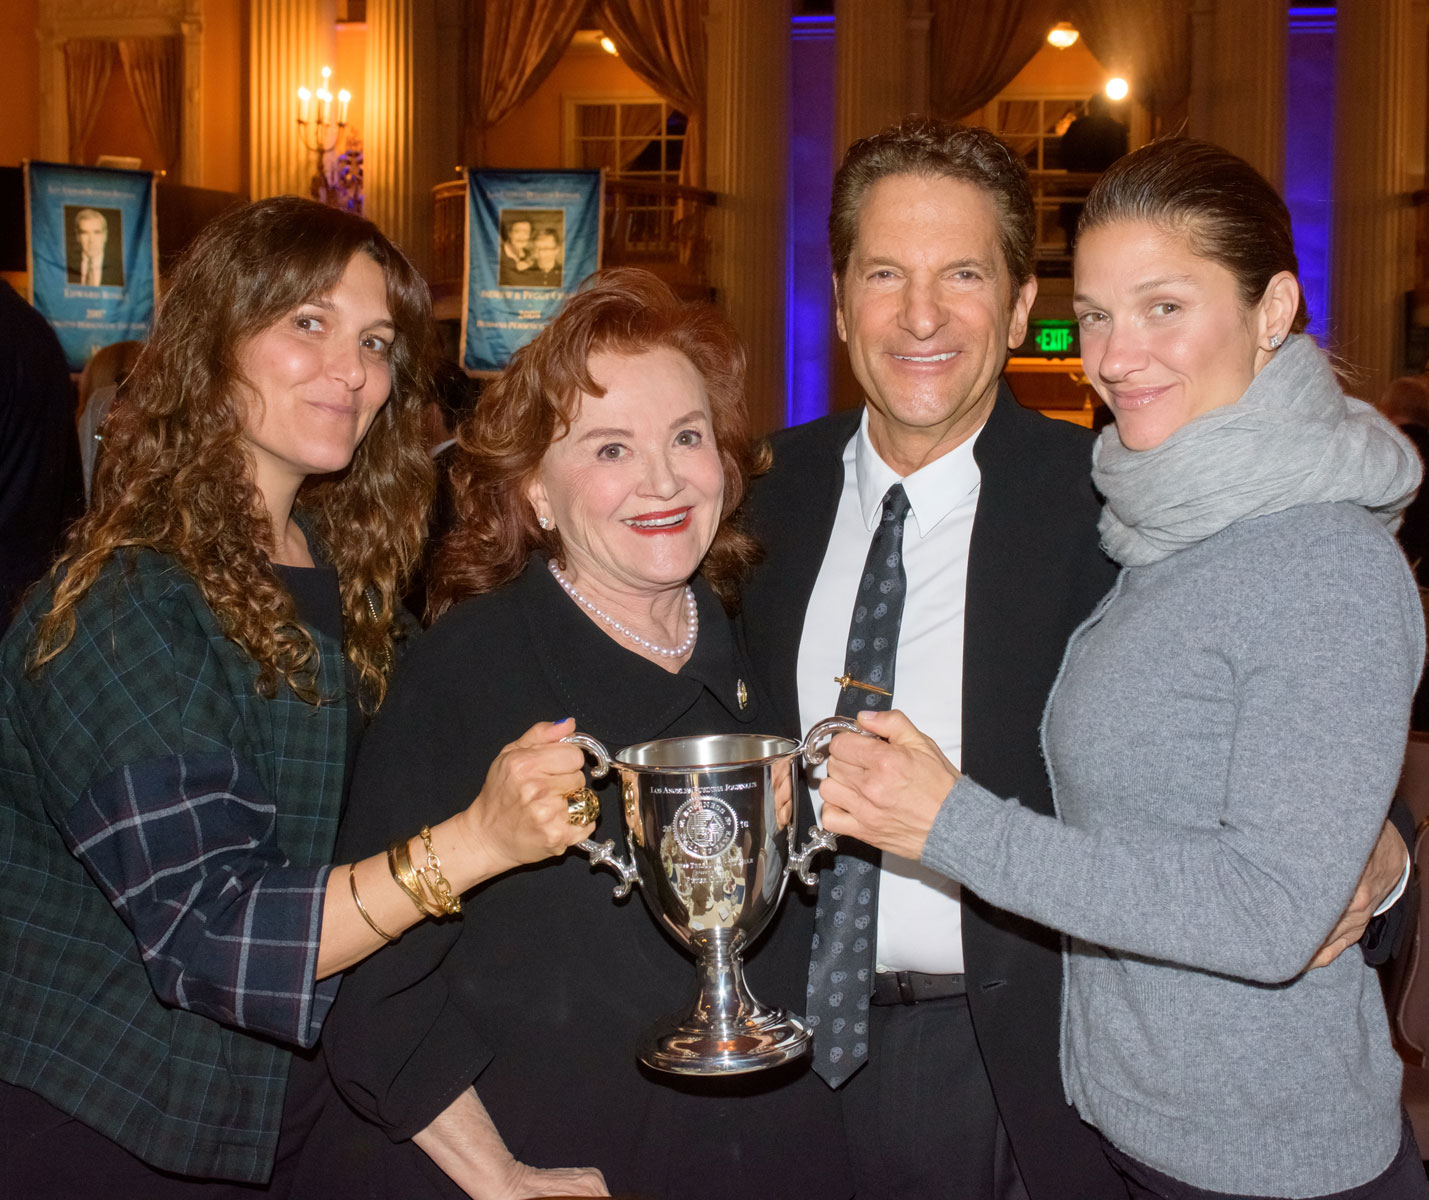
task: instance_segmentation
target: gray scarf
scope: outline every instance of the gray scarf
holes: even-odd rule
[[[1187,423],[1154,449],[1133,452],[1124,447],[1114,427],[1105,428],[1093,449],[1093,480],[1107,500],[1099,525],[1103,547],[1113,559],[1127,566],[1148,565],[1207,538],[1235,522],[1311,503],[1349,501],[1370,509],[1393,531],[1419,484],[1423,469],[1412,444],[1370,405],[1342,394],[1323,353],[1307,335],[1291,336],[1237,402],[1207,412]]]

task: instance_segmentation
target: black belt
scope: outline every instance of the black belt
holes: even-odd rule
[[[966,995],[965,975],[961,974],[930,974],[908,971],[885,972],[876,972],[871,1004],[883,1006],[914,1004],[923,1001]]]

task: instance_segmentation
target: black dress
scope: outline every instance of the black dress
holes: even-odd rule
[[[652,1197],[838,1200],[851,1194],[836,1098],[802,1063],[722,1080],[692,1079],[648,1070],[635,1059],[636,1040],[655,1020],[690,1001],[695,977],[690,956],[661,930],[640,899],[612,900],[613,875],[575,853],[505,874],[467,895],[460,918],[422,924],[348,974],[322,1037],[333,1076],[350,1103],[393,1140],[370,1137],[355,1120],[338,1130],[335,1113],[319,1137],[326,1181],[345,1171],[359,1194],[411,1194],[418,1178],[436,1194],[461,1194],[409,1139],[473,1083],[514,1156],[533,1166],[597,1166],[613,1192]],[[769,712],[731,625],[708,587],[697,581],[701,627],[691,660],[674,675],[609,639],[562,591],[539,559],[514,584],[455,607],[410,651],[364,744],[338,849],[339,862],[364,856],[468,806],[497,751],[536,721],[569,717],[612,750],[657,737],[728,731],[768,732]],[[749,983],[760,1000],[803,1012],[813,905],[812,893],[792,880],[780,911],[747,959]],[[598,839],[613,838],[623,848],[617,788],[603,782]]]

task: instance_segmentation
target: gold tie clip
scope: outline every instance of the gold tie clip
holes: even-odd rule
[[[891,697],[891,691],[882,688],[871,684],[860,681],[844,673],[844,675],[835,677],[835,682],[839,684],[841,688],[852,688]]]

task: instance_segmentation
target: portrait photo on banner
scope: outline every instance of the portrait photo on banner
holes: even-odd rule
[[[603,221],[603,172],[599,170],[530,170],[468,169],[465,244],[467,277],[460,334],[461,364],[471,374],[488,377],[502,370],[514,352],[538,334],[566,300],[601,264]]]
[[[155,176],[151,171],[81,166],[26,160],[23,164],[26,225],[26,255],[30,301],[58,335],[71,371],[80,371],[99,349],[117,342],[144,340],[155,308],[158,259],[155,212]]]
[[[119,208],[65,204],[63,226],[66,233],[66,282],[87,286],[124,286],[123,245],[123,214]]]
[[[565,239],[565,212],[557,209],[502,208],[499,217],[501,236],[498,281],[502,287],[558,287],[562,286]]]

